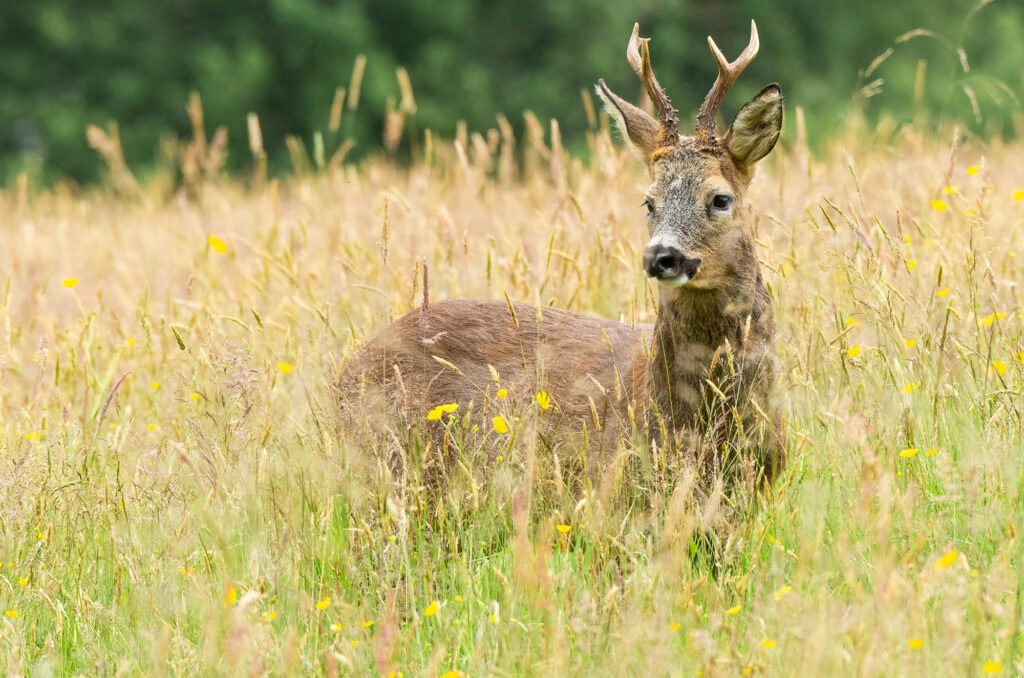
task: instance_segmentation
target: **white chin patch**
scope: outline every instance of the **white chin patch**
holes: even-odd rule
[[[671,289],[681,287],[685,285],[690,281],[690,277],[684,274],[682,274],[674,278],[666,279],[658,279],[658,283],[662,286]]]

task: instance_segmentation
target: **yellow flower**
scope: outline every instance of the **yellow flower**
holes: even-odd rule
[[[918,342],[916,340],[910,339],[905,339],[904,342],[906,347],[910,348],[916,346]]]
[[[738,614],[741,610],[742,609],[742,605],[737,605],[733,607],[732,607],[727,610],[726,609],[726,614],[730,615],[734,615]]]
[[[1006,365],[1004,361],[998,360],[993,360],[992,365],[996,372],[1001,376],[1005,375],[1006,371]]]
[[[776,647],[776,641],[774,640],[764,639],[766,640],[761,641],[761,645],[763,648],[770,649]]]
[[[460,678],[462,675],[462,673],[458,671],[449,671],[443,674],[442,674],[441,678]]]
[[[508,427],[505,421],[502,416],[495,416],[492,420],[492,424],[495,431],[500,434],[504,434],[508,432]]]
[[[943,569],[948,568],[953,565],[956,560],[958,553],[958,551],[954,548],[937,560],[935,564],[936,568]]]
[[[40,541],[45,541],[48,537],[48,532],[40,532],[38,533],[37,534],[37,540]]]
[[[856,357],[860,355],[861,351],[861,345],[857,344],[846,349],[846,352],[849,357]]]
[[[541,409],[545,410],[549,409],[551,405],[551,401],[550,396],[544,390],[537,392],[536,396],[536,400]]]
[[[499,619],[496,614],[492,614],[489,616],[489,620],[493,623],[498,623]]]
[[[913,458],[918,452],[918,448],[908,448],[903,450],[899,453],[900,457],[905,458]]]
[[[453,413],[459,409],[459,405],[456,403],[449,403],[441,406],[440,405],[442,412],[447,413]]]
[[[78,283],[78,278],[70,277],[63,280],[61,284],[67,288],[71,288],[75,287]]]
[[[18,580],[18,585],[23,587],[27,585],[28,581],[26,577],[20,577]]]
[[[19,613],[15,610],[9,609],[5,611],[5,616],[11,618],[17,617]]]
[[[363,628],[369,628],[373,626],[374,625],[374,621],[370,620],[371,621],[364,621],[362,624]]]
[[[160,385],[158,381],[152,381],[151,383],[151,387],[154,391],[159,389]]]
[[[505,388],[499,388],[496,394],[498,398],[504,398],[508,396],[508,390]]]
[[[917,267],[917,262],[914,260],[909,260],[906,265],[908,270],[913,270]]]
[[[432,409],[428,412],[427,419],[433,421],[439,420],[441,416],[442,412],[441,406],[437,406]]]
[[[127,341],[130,347],[135,347],[137,344],[135,340],[131,337],[127,337]]]
[[[439,604],[436,600],[431,602],[423,612],[423,616],[427,617],[431,617],[437,614],[439,608]]]
[[[949,292],[949,288],[944,288],[936,291],[935,296],[940,297],[946,297]]]
[[[932,456],[936,454],[937,450],[936,448],[932,448],[930,449],[924,453],[926,457],[927,456]]]
[[[456,603],[461,602],[462,599],[461,596],[457,595],[453,598]]]
[[[679,630],[681,626],[681,624],[677,622],[670,625],[669,629],[674,632],[675,631]]]
[[[1016,201],[1024,201],[1024,190],[1016,190],[1013,194],[1013,199]]]
[[[949,206],[942,200],[932,200],[931,205],[933,209],[940,212],[946,210]]]
[[[987,327],[991,326],[996,318],[995,314],[990,314],[979,321],[979,326],[983,326]]]
[[[924,643],[923,639],[912,638],[908,640],[908,647],[912,649],[918,649],[923,647]]]
[[[855,325],[856,322],[854,318],[850,317],[851,318],[847,318],[846,323],[847,327],[851,327]]]
[[[781,587],[775,592],[774,597],[776,601],[780,600],[791,592],[792,587],[787,585]]]
[[[267,622],[273,621],[276,617],[276,611],[272,610],[271,610],[264,615],[263,619]]]
[[[743,668],[743,675],[752,675],[753,666],[748,665]],[[700,674],[700,672],[697,673]]]
[[[1002,666],[1000,662],[996,661],[988,661],[983,665],[982,669],[983,673],[988,674],[1002,674]],[[1024,192],[1017,192],[1023,194]]]
[[[212,235],[208,237],[208,243],[211,248],[217,253],[222,254],[226,253],[228,249],[224,241],[219,238]]]
[[[321,610],[326,610],[329,606],[331,602],[330,597],[326,597],[319,601],[316,605],[316,609]]]
[[[341,624],[337,623],[332,623],[329,627],[330,630],[334,632],[339,632],[343,629],[342,628]]]
[[[908,234],[904,236],[904,242],[906,243],[910,243],[912,240],[912,236]]]
[[[201,396],[200,397],[200,393],[194,392],[190,394],[190,398],[193,400],[199,400]]]
[[[151,424],[147,426],[147,429],[151,431],[154,431],[158,429],[158,426],[155,424]]]
[[[978,173],[979,169],[977,166],[971,166],[965,169],[965,174],[972,176]]]
[[[944,193],[948,194],[952,194],[956,193],[956,192],[959,187],[959,185],[955,186],[947,186],[943,188]]]
[[[564,524],[556,525],[556,529],[559,533],[566,534],[572,529],[570,525]]]
[[[294,365],[286,362],[278,362],[277,365],[278,368],[282,374],[287,374],[294,369]]]
[[[903,389],[905,393],[911,393],[919,387],[917,382],[906,383]]]
[[[1016,355],[1016,359],[1021,362],[1024,363],[1024,350],[1020,350]]]
[[[227,605],[234,605],[237,601],[237,592],[235,588],[231,586],[227,593]]]
[[[352,647],[356,647],[359,643],[359,641],[357,640],[353,640],[349,642]]]

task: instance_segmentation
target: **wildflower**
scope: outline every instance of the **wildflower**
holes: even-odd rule
[[[911,393],[919,387],[917,382],[906,383],[903,389],[905,393]]]
[[[159,389],[160,385],[158,381],[152,381],[150,385],[151,385],[151,387],[154,391]]]
[[[200,397],[200,393],[194,392],[190,394],[190,398],[193,400],[199,400],[201,396]]]
[[[774,597],[776,601],[780,600],[791,592],[792,587],[787,585],[781,587],[775,592]]]
[[[462,599],[461,596],[457,595],[453,598],[456,603],[461,602]]]
[[[743,668],[743,675],[750,675],[752,674],[753,668],[751,665],[748,665]]]
[[[972,176],[978,173],[979,169],[977,166],[971,166],[965,169],[965,174]]]
[[[341,632],[342,628],[341,624],[337,623],[332,623],[329,627],[330,630],[336,633]]]
[[[287,374],[294,369],[294,365],[286,362],[278,362],[277,365],[278,368],[282,374]]]
[[[949,288],[944,288],[935,292],[935,296],[940,297],[946,297],[949,292]]]
[[[958,551],[954,548],[936,561],[935,566],[940,569],[946,569],[953,565],[956,560],[958,553]]]
[[[564,524],[556,525],[556,529],[559,533],[564,534],[568,533],[572,529],[570,525]]]
[[[947,186],[943,188],[944,193],[951,195],[952,194],[956,193],[959,187],[959,185],[955,185],[957,186]]]
[[[442,412],[441,406],[437,406],[430,410],[427,415],[427,419],[431,421],[435,421],[440,419]]]
[[[441,406],[440,405],[442,412],[451,414],[459,409],[459,405],[456,403],[449,403]]]
[[[670,625],[669,629],[674,632],[678,630],[681,626],[682,625],[678,622],[677,622]]]
[[[899,453],[900,457],[909,459],[914,457],[918,452],[918,448],[908,448],[903,450]]]
[[[26,577],[20,577],[18,580],[18,585],[23,587],[27,585],[28,581]]]
[[[1020,350],[1022,351],[1018,351],[1016,355],[1016,359],[1021,362],[1024,363],[1024,350]]]
[[[427,617],[431,617],[437,614],[439,608],[439,604],[436,600],[431,602],[423,612],[423,616]]]
[[[946,210],[949,206],[942,200],[932,200],[931,205],[933,209],[940,212]]]
[[[991,326],[996,318],[996,314],[990,314],[979,321],[979,326],[983,326],[987,327]]]
[[[503,455],[498,455],[498,458],[497,456],[496,461],[500,463],[501,462],[503,461]]]
[[[537,402],[541,409],[545,410],[549,409],[551,405],[551,401],[550,396],[544,390],[537,392],[536,397]]]
[[[906,265],[908,270],[912,271],[916,268],[917,264],[918,263],[914,260],[909,260]]]
[[[208,237],[208,243],[211,248],[217,253],[222,254],[227,253],[228,249],[224,241],[219,238],[212,235]]]
[[[857,344],[846,349],[846,353],[848,357],[858,357],[861,352],[861,345]]]
[[[151,424],[147,426],[147,429],[150,431],[154,431],[158,429],[158,426],[155,424]]]
[[[227,605],[234,605],[237,601],[237,593],[236,588],[232,587],[228,589],[227,596]]]
[[[1004,376],[1006,372],[1006,365],[1004,361],[998,360],[993,360],[992,365],[999,376]]]
[[[761,641],[761,645],[763,648],[770,649],[776,647],[776,641],[774,640],[766,639]]]
[[[362,624],[363,628],[369,628],[373,626],[375,622],[371,620],[367,621],[364,621]]]
[[[922,647],[924,643],[923,639],[912,638],[908,640],[908,647],[912,649],[918,649]]]
[[[932,456],[936,454],[937,450],[936,448],[932,448],[930,449],[924,453],[926,457],[927,456]]]
[[[846,326],[849,327],[853,327],[856,323],[855,319],[851,317],[846,319]]]
[[[908,234],[904,236],[904,242],[909,244],[912,240],[912,236]]]
[[[498,623],[499,619],[496,614],[492,614],[489,616],[489,620],[493,623]]]
[[[71,288],[75,287],[78,283],[78,278],[70,277],[63,280],[61,284],[67,288]]]
[[[504,434],[508,432],[508,427],[503,417],[499,415],[500,416],[495,416],[492,420],[492,424],[495,431],[500,434]]]
[[[736,605],[726,610],[726,614],[731,615],[735,615],[739,613],[742,609],[742,605]]]
[[[5,611],[5,616],[11,618],[17,617],[19,613],[15,610],[9,609]]]
[[[45,541],[48,537],[48,532],[40,532],[38,533],[37,533],[36,537],[38,541]]]
[[[316,609],[321,610],[326,610],[329,606],[331,602],[330,597],[326,597],[319,601],[316,605]]]
[[[137,344],[136,341],[131,337],[127,337],[127,342],[130,347],[134,347],[138,345]]]
[[[982,668],[982,672],[986,674],[1002,674],[1002,666],[1000,662],[996,661],[989,661],[984,664]],[[1024,191],[1018,192],[1024,196]],[[1023,197],[1019,199],[1024,199]]]
[[[1016,201],[1024,201],[1024,190],[1018,190],[1013,193],[1013,199]]]
[[[443,674],[442,674],[441,678],[460,678],[463,674],[458,671],[449,671]]]
[[[508,390],[505,388],[499,388],[496,394],[498,398],[506,398],[508,395]]]
[[[359,643],[359,641],[357,640],[354,640],[350,641],[350,646],[352,647],[356,647]]]
[[[917,340],[909,339],[905,339],[904,342],[905,346],[909,348],[913,347],[917,345]]]
[[[273,621],[276,617],[277,613],[273,609],[265,614],[263,618],[265,622],[269,622]]]

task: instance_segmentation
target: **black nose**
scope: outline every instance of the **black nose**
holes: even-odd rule
[[[671,280],[684,276],[688,279],[695,277],[699,269],[701,259],[685,257],[681,251],[674,247],[659,245],[650,246],[645,249],[643,256],[644,271],[648,277],[664,280]]]

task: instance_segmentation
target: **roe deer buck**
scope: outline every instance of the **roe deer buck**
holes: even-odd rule
[[[635,25],[627,50],[628,60],[658,112],[658,120],[612,93],[600,79],[596,89],[623,134],[645,161],[652,181],[643,204],[651,237],[643,255],[644,272],[659,283],[660,295],[656,324],[640,328],[558,309],[483,300],[456,300],[427,304],[392,323],[353,357],[339,383],[343,401],[404,414],[407,422],[423,421],[423,412],[446,402],[470,406],[490,431],[498,375],[511,396],[532,397],[544,388],[562,429],[600,429],[603,442],[638,428],[646,442],[672,450],[706,479],[733,465],[752,482],[772,481],[785,463],[778,415],[770,403],[775,377],[773,306],[761,276],[752,230],[752,211],[744,199],[754,164],[774,148],[782,127],[782,94],[777,84],[767,86],[743,106],[723,138],[716,135],[716,115],[726,92],[759,50],[756,26],[752,21],[750,43],[735,62],[728,63],[710,36],[707,40],[719,67],[719,74],[699,111],[695,137],[679,136],[677,114],[652,72],[647,39],[640,39]],[[445,422],[427,420],[428,437],[441,447]],[[371,428],[385,425],[379,417],[368,418]],[[433,459],[444,465],[444,453]]]

